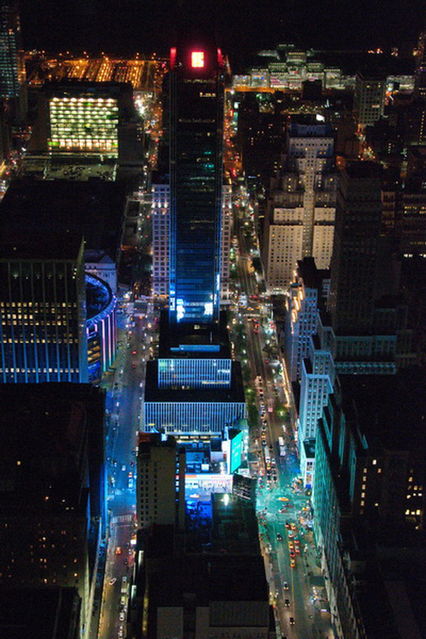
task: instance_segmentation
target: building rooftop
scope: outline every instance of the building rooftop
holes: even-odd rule
[[[76,589],[72,588],[50,587],[27,587],[17,588],[0,588],[0,636],[10,639],[23,639],[29,637],[33,639],[60,639],[77,637],[80,617],[80,599]]]
[[[381,177],[382,171],[381,166],[375,162],[365,161],[354,161],[348,163],[345,168],[347,175],[351,178],[356,178],[360,179],[367,178],[377,178]]]
[[[94,440],[102,437],[102,432],[95,433],[93,416],[97,414],[96,419],[103,423],[104,396],[102,391],[87,384],[55,383],[38,384],[0,384],[0,402],[2,409],[0,416],[0,509],[4,512],[19,512],[23,510],[45,511],[62,513],[70,509],[86,508],[86,491],[82,488],[88,485],[84,470],[89,460],[90,450],[100,446],[97,452],[99,465],[103,462],[102,443]]]
[[[231,554],[260,555],[260,550],[258,534],[258,526],[253,504],[250,502],[242,500],[233,495],[212,493],[212,543],[211,552],[227,553]]]
[[[226,601],[257,602],[265,605],[265,615],[258,624],[251,622],[247,619],[247,625],[268,625],[268,589],[262,556],[252,557],[248,560],[247,556],[188,555],[177,558],[170,558],[149,575],[149,582],[150,602],[154,608],[168,606],[182,606],[189,595],[196,606],[204,607],[214,602]]]
[[[236,361],[232,362],[231,373],[231,387],[218,389],[207,388],[195,389],[182,389],[158,388],[157,382],[158,378],[158,360],[152,360],[147,362],[146,369],[145,394],[145,402],[174,402],[178,403],[187,402],[211,402],[223,403],[228,402],[245,403],[244,389],[243,388],[240,363]]]
[[[191,324],[184,323],[171,327],[168,321],[167,311],[163,311],[160,316],[159,341],[159,358],[195,358],[199,357],[204,358],[231,358],[228,332],[226,326],[226,314],[222,312],[220,316],[220,323],[216,326],[207,325],[195,327]]]
[[[424,390],[426,386],[426,372],[420,368],[415,369],[403,369],[395,375],[376,375],[344,376],[340,378],[343,408],[346,418],[358,426],[361,435],[366,438],[369,448],[411,450],[426,453],[426,396]]]
[[[327,269],[318,269],[316,266],[314,257],[306,257],[297,262],[299,274],[303,280],[305,287],[315,289],[317,289],[319,293],[319,297],[321,296],[322,284],[322,280],[330,278],[330,271]]]
[[[83,236],[88,249],[105,250],[111,258],[115,259],[119,247],[124,207],[124,191],[120,185],[112,182],[43,181],[23,179],[13,181],[0,205],[0,239],[1,255],[34,258],[75,258]]]

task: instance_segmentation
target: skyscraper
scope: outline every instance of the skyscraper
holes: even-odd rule
[[[22,52],[20,23],[18,9],[18,4],[16,0],[0,0],[0,97],[7,98],[18,98],[25,80],[25,69]]]
[[[318,121],[312,116],[299,116],[292,121],[289,127],[286,144],[284,169],[274,180],[269,200],[265,231],[264,256],[268,288],[272,290],[288,286],[292,280],[297,261],[306,256],[313,256],[318,268],[328,268],[332,254],[335,210],[336,178],[334,171],[334,138],[330,125]]]
[[[383,116],[384,111],[386,84],[385,78],[381,76],[376,76],[368,74],[357,73],[356,79],[354,101],[354,107],[357,119],[359,124],[365,126],[371,125]]]
[[[170,219],[169,242],[169,318],[172,324],[182,323],[205,324],[219,322],[220,297],[221,225],[224,87],[223,64],[221,52],[211,45],[185,46],[171,49],[171,68],[169,76],[170,142]]]
[[[17,383],[62,381],[77,382],[87,382],[87,348],[85,291],[82,237],[74,238],[69,237],[65,247],[63,238],[56,238],[56,241],[42,243],[40,238],[35,238],[32,246],[0,240],[0,381]]]
[[[378,254],[378,245],[381,221],[381,191],[380,166],[370,162],[353,162],[341,173],[340,186],[337,199],[336,226],[331,271],[331,280],[329,302],[333,329],[338,332],[357,334],[371,331],[374,311],[374,284],[376,273]]]
[[[137,462],[138,469],[137,480],[137,509],[138,523],[141,528],[157,525],[171,525],[180,529],[184,528],[185,516],[185,500],[184,496],[185,482],[185,452],[183,448],[178,448],[174,439],[170,437],[162,442],[160,434],[141,434],[139,440]]]

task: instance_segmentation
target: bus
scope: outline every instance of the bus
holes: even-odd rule
[[[285,456],[286,454],[285,446],[284,442],[284,439],[281,435],[278,439],[279,449],[280,456]]]

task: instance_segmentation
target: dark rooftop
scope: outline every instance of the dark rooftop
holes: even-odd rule
[[[426,452],[426,373],[424,369],[416,368],[414,369],[405,369],[392,376],[373,375],[343,376],[340,379],[344,412],[347,419],[352,421],[358,425],[360,431],[366,438],[370,448],[400,449]]]
[[[88,249],[103,250],[114,260],[119,247],[124,205],[124,192],[119,184],[110,182],[52,181],[23,179],[13,181],[0,205],[0,241],[1,255],[32,258],[75,258],[83,236]]]
[[[47,383],[43,384],[0,384],[0,403],[2,407],[0,418],[0,506],[3,512],[18,512],[22,509],[44,510],[63,512],[68,506],[81,507],[85,499],[82,489],[85,481],[84,466],[89,458],[88,441],[91,436],[89,425],[93,423],[90,411],[102,411],[104,406],[103,391],[88,384]]]
[[[330,271],[325,269],[318,269],[315,263],[315,259],[312,257],[306,257],[297,262],[299,273],[303,280],[304,284],[307,288],[314,288],[318,290],[319,294],[319,298],[321,297],[322,281],[330,277]]]
[[[193,358],[198,356],[202,358],[230,358],[230,346],[228,333],[226,327],[227,320],[226,314],[222,312],[220,316],[220,323],[216,326],[207,325],[195,327],[191,324],[181,324],[175,327],[171,328],[168,321],[167,311],[162,311],[160,319],[159,357],[164,357]],[[190,348],[184,351],[185,346]],[[213,349],[210,351],[206,349]]]
[[[351,178],[359,179],[370,178],[381,178],[382,170],[380,165],[374,162],[368,161],[354,161],[348,163],[345,168],[347,175]]]
[[[8,588],[2,587],[0,591],[0,636],[9,639],[61,639],[67,637],[72,638],[77,636],[79,630],[80,608],[80,599],[76,589],[72,588],[50,587],[37,588],[39,587]]]
[[[250,502],[242,500],[233,495],[212,493],[212,507],[213,511],[212,516],[213,523],[212,530],[212,552],[216,552],[234,554],[241,554],[260,555],[260,551],[258,535],[258,526],[253,504]]]

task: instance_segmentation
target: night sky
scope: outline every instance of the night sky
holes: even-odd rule
[[[147,53],[154,51],[161,53],[167,52],[180,19],[185,15],[190,23],[207,22],[209,29],[214,24],[222,48],[230,54],[232,66],[238,66],[249,60],[249,56],[260,48],[272,47],[278,42],[293,42],[301,46],[331,49],[338,48],[348,49],[398,46],[407,48],[413,46],[422,27],[426,24],[425,17],[424,0],[323,0],[214,0],[179,2],[168,0],[21,0],[24,42],[25,48],[42,48],[54,51],[68,49],[75,51],[84,50],[95,53],[100,51],[131,56],[137,51]]]

